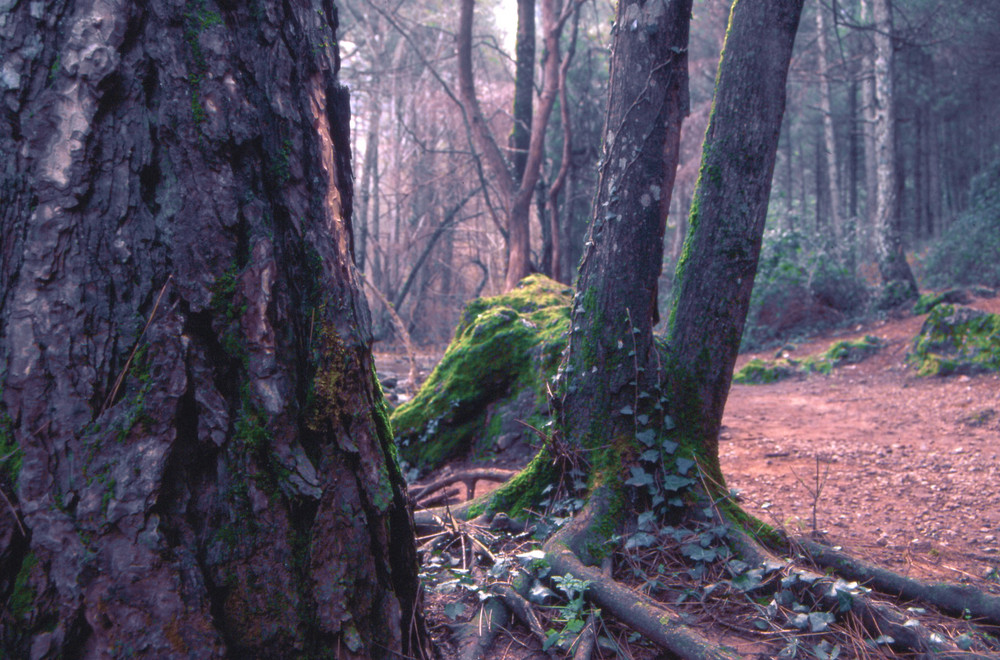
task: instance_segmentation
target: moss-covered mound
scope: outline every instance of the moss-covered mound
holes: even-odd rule
[[[960,289],[953,289],[939,293],[925,293],[920,296],[914,306],[913,313],[917,315],[928,313],[936,306],[942,304],[968,304],[971,300],[967,291]]]
[[[537,426],[544,422],[547,411],[545,384],[554,375],[566,343],[572,291],[566,286],[540,275],[533,275],[524,279],[515,290],[499,296],[474,300],[468,304],[443,358],[414,398],[393,411],[391,419],[402,459],[411,466],[423,470],[435,468],[449,458],[469,452],[485,453],[507,448],[528,437],[530,430],[520,422]]]
[[[817,373],[830,374],[834,368],[846,364],[854,364],[862,361],[879,350],[883,346],[880,339],[871,335],[867,335],[857,340],[842,340],[832,343],[826,351],[798,360],[780,356],[770,360],[764,360],[757,358],[751,360],[734,374],[734,382],[745,384],[766,384],[776,382],[800,374]]]
[[[954,373],[976,373],[1000,370],[1000,315],[990,314],[967,307],[941,304],[933,308],[914,342],[912,351],[908,356],[908,361],[917,368],[919,376],[946,375]]]

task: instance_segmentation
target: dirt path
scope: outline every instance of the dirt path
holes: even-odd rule
[[[888,345],[868,361],[836,370],[832,376],[813,375],[770,385],[733,385],[725,413],[719,454],[729,487],[740,490],[746,507],[763,520],[805,533],[811,533],[818,468],[822,488],[815,504],[816,526],[830,541],[908,575],[977,583],[998,590],[1000,558],[1000,377],[995,375],[918,378],[903,363],[911,338],[918,332],[924,317],[911,317],[877,324],[798,346],[789,353],[795,358],[822,351],[835,339],[876,334]],[[1000,299],[979,299],[974,306],[1000,314]],[[755,355],[741,356],[738,367]]]

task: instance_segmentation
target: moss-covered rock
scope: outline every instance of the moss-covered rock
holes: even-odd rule
[[[734,374],[733,381],[742,384],[768,384],[789,378],[797,372],[797,363],[785,358],[778,358],[771,360],[765,360],[758,358],[752,359]]]
[[[937,305],[946,303],[951,304],[969,304],[970,298],[967,292],[961,289],[953,289],[939,293],[925,293],[920,296],[914,306],[913,313],[917,315],[928,313]]]
[[[475,300],[468,304],[455,331],[454,337],[440,362],[414,398],[396,409],[391,416],[401,457],[408,464],[421,470],[432,469],[452,457],[474,451],[484,453],[507,447],[525,438],[528,429],[519,422],[539,425],[547,413],[546,382],[554,376],[566,344],[572,290],[559,283],[540,275],[532,275],[522,281],[516,289],[503,295]]]
[[[842,340],[832,343],[826,351],[797,360],[780,356],[772,360],[752,359],[734,374],[734,382],[744,384],[766,384],[776,382],[800,374],[817,373],[830,374],[834,368],[846,364],[854,364],[862,361],[879,350],[883,345],[880,339],[870,334],[856,340]]]
[[[945,375],[956,373],[976,373],[1000,370],[1000,315],[990,314],[967,307],[942,304],[933,308],[913,344],[913,349],[907,359],[918,371],[920,376]]]

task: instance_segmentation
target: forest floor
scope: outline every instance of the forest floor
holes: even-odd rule
[[[767,385],[733,385],[727,402],[720,441],[720,460],[729,487],[740,490],[744,507],[763,520],[804,535],[818,532],[828,542],[911,577],[973,583],[997,591],[1000,565],[1000,374],[918,377],[904,359],[926,316],[909,316],[879,321],[787,347],[791,358],[802,357],[826,350],[832,341],[874,335],[886,343],[880,351],[861,363],[836,368],[831,375],[814,374]],[[976,298],[971,306],[993,313],[1000,313],[1000,298]],[[753,357],[774,357],[773,352],[741,355],[737,368]]]
[[[766,385],[732,385],[720,439],[720,458],[728,487],[738,491],[744,508],[766,522],[786,529],[794,536],[812,536],[902,574],[918,578],[970,584],[1000,594],[1000,374],[920,378],[905,364],[906,355],[926,316],[904,315],[854,326],[784,346],[781,353],[797,359],[825,351],[833,341],[875,335],[884,343],[879,352],[860,363],[836,368],[831,375],[812,374]],[[380,368],[405,373],[397,355],[375,355]],[[1000,297],[975,299],[971,306],[1000,314]],[[773,358],[776,350],[740,355],[737,368],[754,357]],[[488,462],[491,466],[514,467],[518,457],[505,456]],[[444,468],[443,472],[463,469],[475,464],[463,460]],[[419,357],[422,369],[433,364],[433,352]]]

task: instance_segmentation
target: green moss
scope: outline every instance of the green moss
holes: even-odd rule
[[[21,469],[23,458],[23,451],[14,437],[11,419],[5,410],[0,410],[0,470],[12,484],[16,484]]]
[[[15,578],[13,589],[8,602],[11,613],[16,620],[24,619],[31,611],[35,596],[35,590],[29,582],[32,571],[38,563],[37,556],[32,552],[27,554],[23,560],[19,571]]]
[[[768,547],[774,549],[783,549],[787,544],[787,540],[781,532],[747,512],[735,502],[727,497],[723,497],[717,504],[719,510],[725,519],[751,537],[756,539]]]
[[[347,354],[342,340],[333,326],[328,324],[322,324],[318,332],[314,344],[314,356],[316,363],[316,371],[307,400],[306,411],[306,425],[309,430],[319,433],[330,428],[340,427],[339,417],[344,411],[342,403]]]
[[[513,291],[496,297],[474,300],[467,305],[451,343],[440,362],[412,401],[398,407],[391,415],[402,459],[421,469],[433,468],[450,457],[473,448],[489,426],[494,436],[500,432],[497,410],[530,397],[537,412],[519,412],[519,420],[541,419],[537,411],[546,409],[545,384],[554,374],[565,345],[569,319],[570,292],[567,288],[545,277],[535,275],[527,278]]]
[[[966,307],[941,304],[933,308],[913,344],[913,348],[906,360],[917,368],[918,374],[922,376],[1000,371],[1000,315],[990,314]]]
[[[471,507],[469,513],[469,519],[486,512],[505,512],[512,517],[525,518],[530,510],[537,510],[538,504],[544,497],[542,491],[558,479],[558,470],[549,451],[543,447],[528,465],[511,479],[492,492],[489,498]]]
[[[247,350],[242,342],[239,323],[247,309],[246,301],[238,302],[240,270],[239,266],[234,262],[216,281],[211,290],[212,295],[209,307],[218,315],[220,322],[224,325],[219,340],[221,345],[228,355],[245,363],[248,358]]]
[[[767,384],[786,379],[798,374],[818,373],[828,375],[832,373],[833,369],[842,365],[858,363],[869,357],[882,348],[883,342],[876,336],[866,335],[856,340],[842,340],[832,343],[826,351],[798,360],[781,357],[770,360],[755,358],[750,361],[734,374],[733,381],[742,384]]]
[[[759,358],[753,358],[733,375],[733,382],[744,384],[770,384],[791,377],[795,372],[796,365],[787,359],[781,358],[774,360],[763,360]]]

